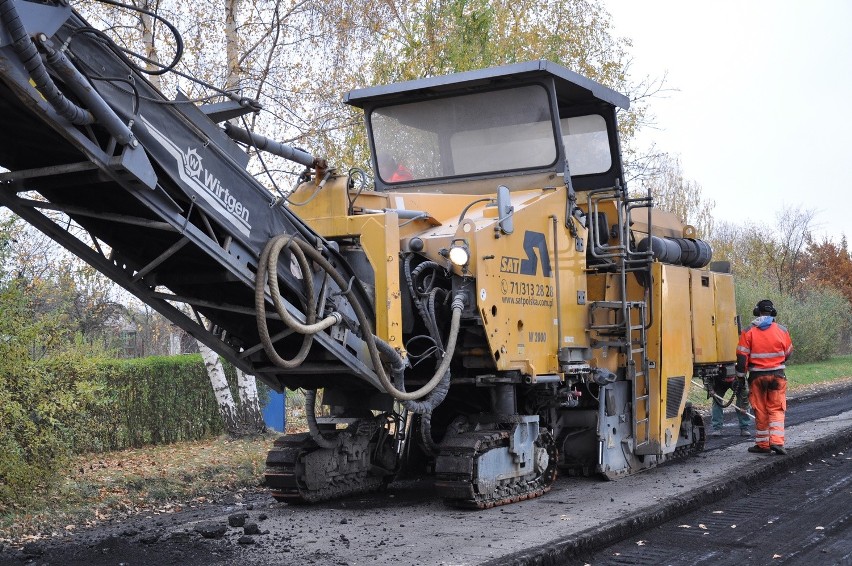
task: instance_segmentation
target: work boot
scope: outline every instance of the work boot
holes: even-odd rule
[[[741,429],[740,432],[740,436],[743,437],[750,437],[751,435],[751,433],[746,429]]]
[[[787,453],[786,449],[781,445],[770,445],[770,447],[771,451],[778,455],[786,455]]]
[[[747,451],[751,453],[756,453],[767,454],[771,452],[770,448],[766,448],[755,445],[748,448]]]

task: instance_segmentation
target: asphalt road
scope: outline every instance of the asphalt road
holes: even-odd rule
[[[566,566],[586,566],[673,564],[684,566],[712,565],[723,566],[797,564],[812,566],[852,564],[852,438],[849,444],[842,449],[767,479],[756,487],[748,488],[597,552],[566,562]]]
[[[591,478],[559,478],[551,491],[541,498],[485,511],[465,511],[448,508],[434,498],[426,480],[393,483],[386,492],[307,507],[276,503],[264,493],[169,515],[150,515],[33,545],[26,549],[0,549],[0,564],[76,565],[203,564],[311,564],[326,566],[375,564],[478,565],[572,564],[614,544],[636,545],[672,522],[679,533],[704,531],[676,527],[683,524],[717,525],[705,516],[709,504],[711,518],[729,520],[737,506],[715,508],[723,501],[736,501],[762,488],[768,478],[798,475],[789,473],[844,450],[852,434],[852,388],[815,396],[791,399],[788,406],[787,435],[790,454],[785,457],[748,454],[746,449],[752,441],[739,437],[731,415],[730,435],[710,439],[702,454],[612,482]],[[784,539],[784,533],[758,527],[773,509],[753,519],[737,519],[744,546],[765,533],[771,540]],[[848,496],[841,479],[817,479],[811,487],[839,485],[837,494]],[[803,504],[805,509],[826,507],[826,501],[807,498]],[[802,496],[795,492],[775,501],[782,508]],[[689,564],[688,559],[653,558],[651,563]],[[241,513],[247,526],[228,526]],[[605,564],[631,564],[650,563],[644,559],[638,562],[599,562]],[[789,555],[791,550],[780,547],[774,554]],[[661,531],[659,540],[677,540]],[[700,521],[687,514],[699,513]],[[798,472],[809,478],[813,472]],[[713,509],[728,512],[713,515]],[[816,560],[808,564],[830,563]]]

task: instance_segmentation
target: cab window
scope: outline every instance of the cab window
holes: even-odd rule
[[[385,184],[401,183],[412,180],[426,180],[539,168],[555,165],[558,153],[549,97],[546,89],[539,84],[378,108],[369,115],[379,175]]]

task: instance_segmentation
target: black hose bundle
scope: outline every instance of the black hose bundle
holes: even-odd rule
[[[49,74],[36,47],[30,38],[19,16],[13,0],[0,0],[0,17],[12,41],[12,47],[20,59],[33,81],[36,88],[59,114],[70,122],[76,125],[85,125],[92,124],[95,120],[92,114],[68,99],[58,88]]]

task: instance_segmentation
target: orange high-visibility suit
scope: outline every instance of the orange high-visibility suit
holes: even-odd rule
[[[748,383],[750,388],[749,399],[755,415],[755,443],[758,450],[749,449],[752,451],[784,453],[784,413],[786,409],[786,388],[785,363],[792,352],[793,346],[789,333],[785,327],[776,323],[773,316],[758,316],[752,323],[751,327],[741,334],[737,350],[737,358],[736,371],[739,376],[749,371]]]

